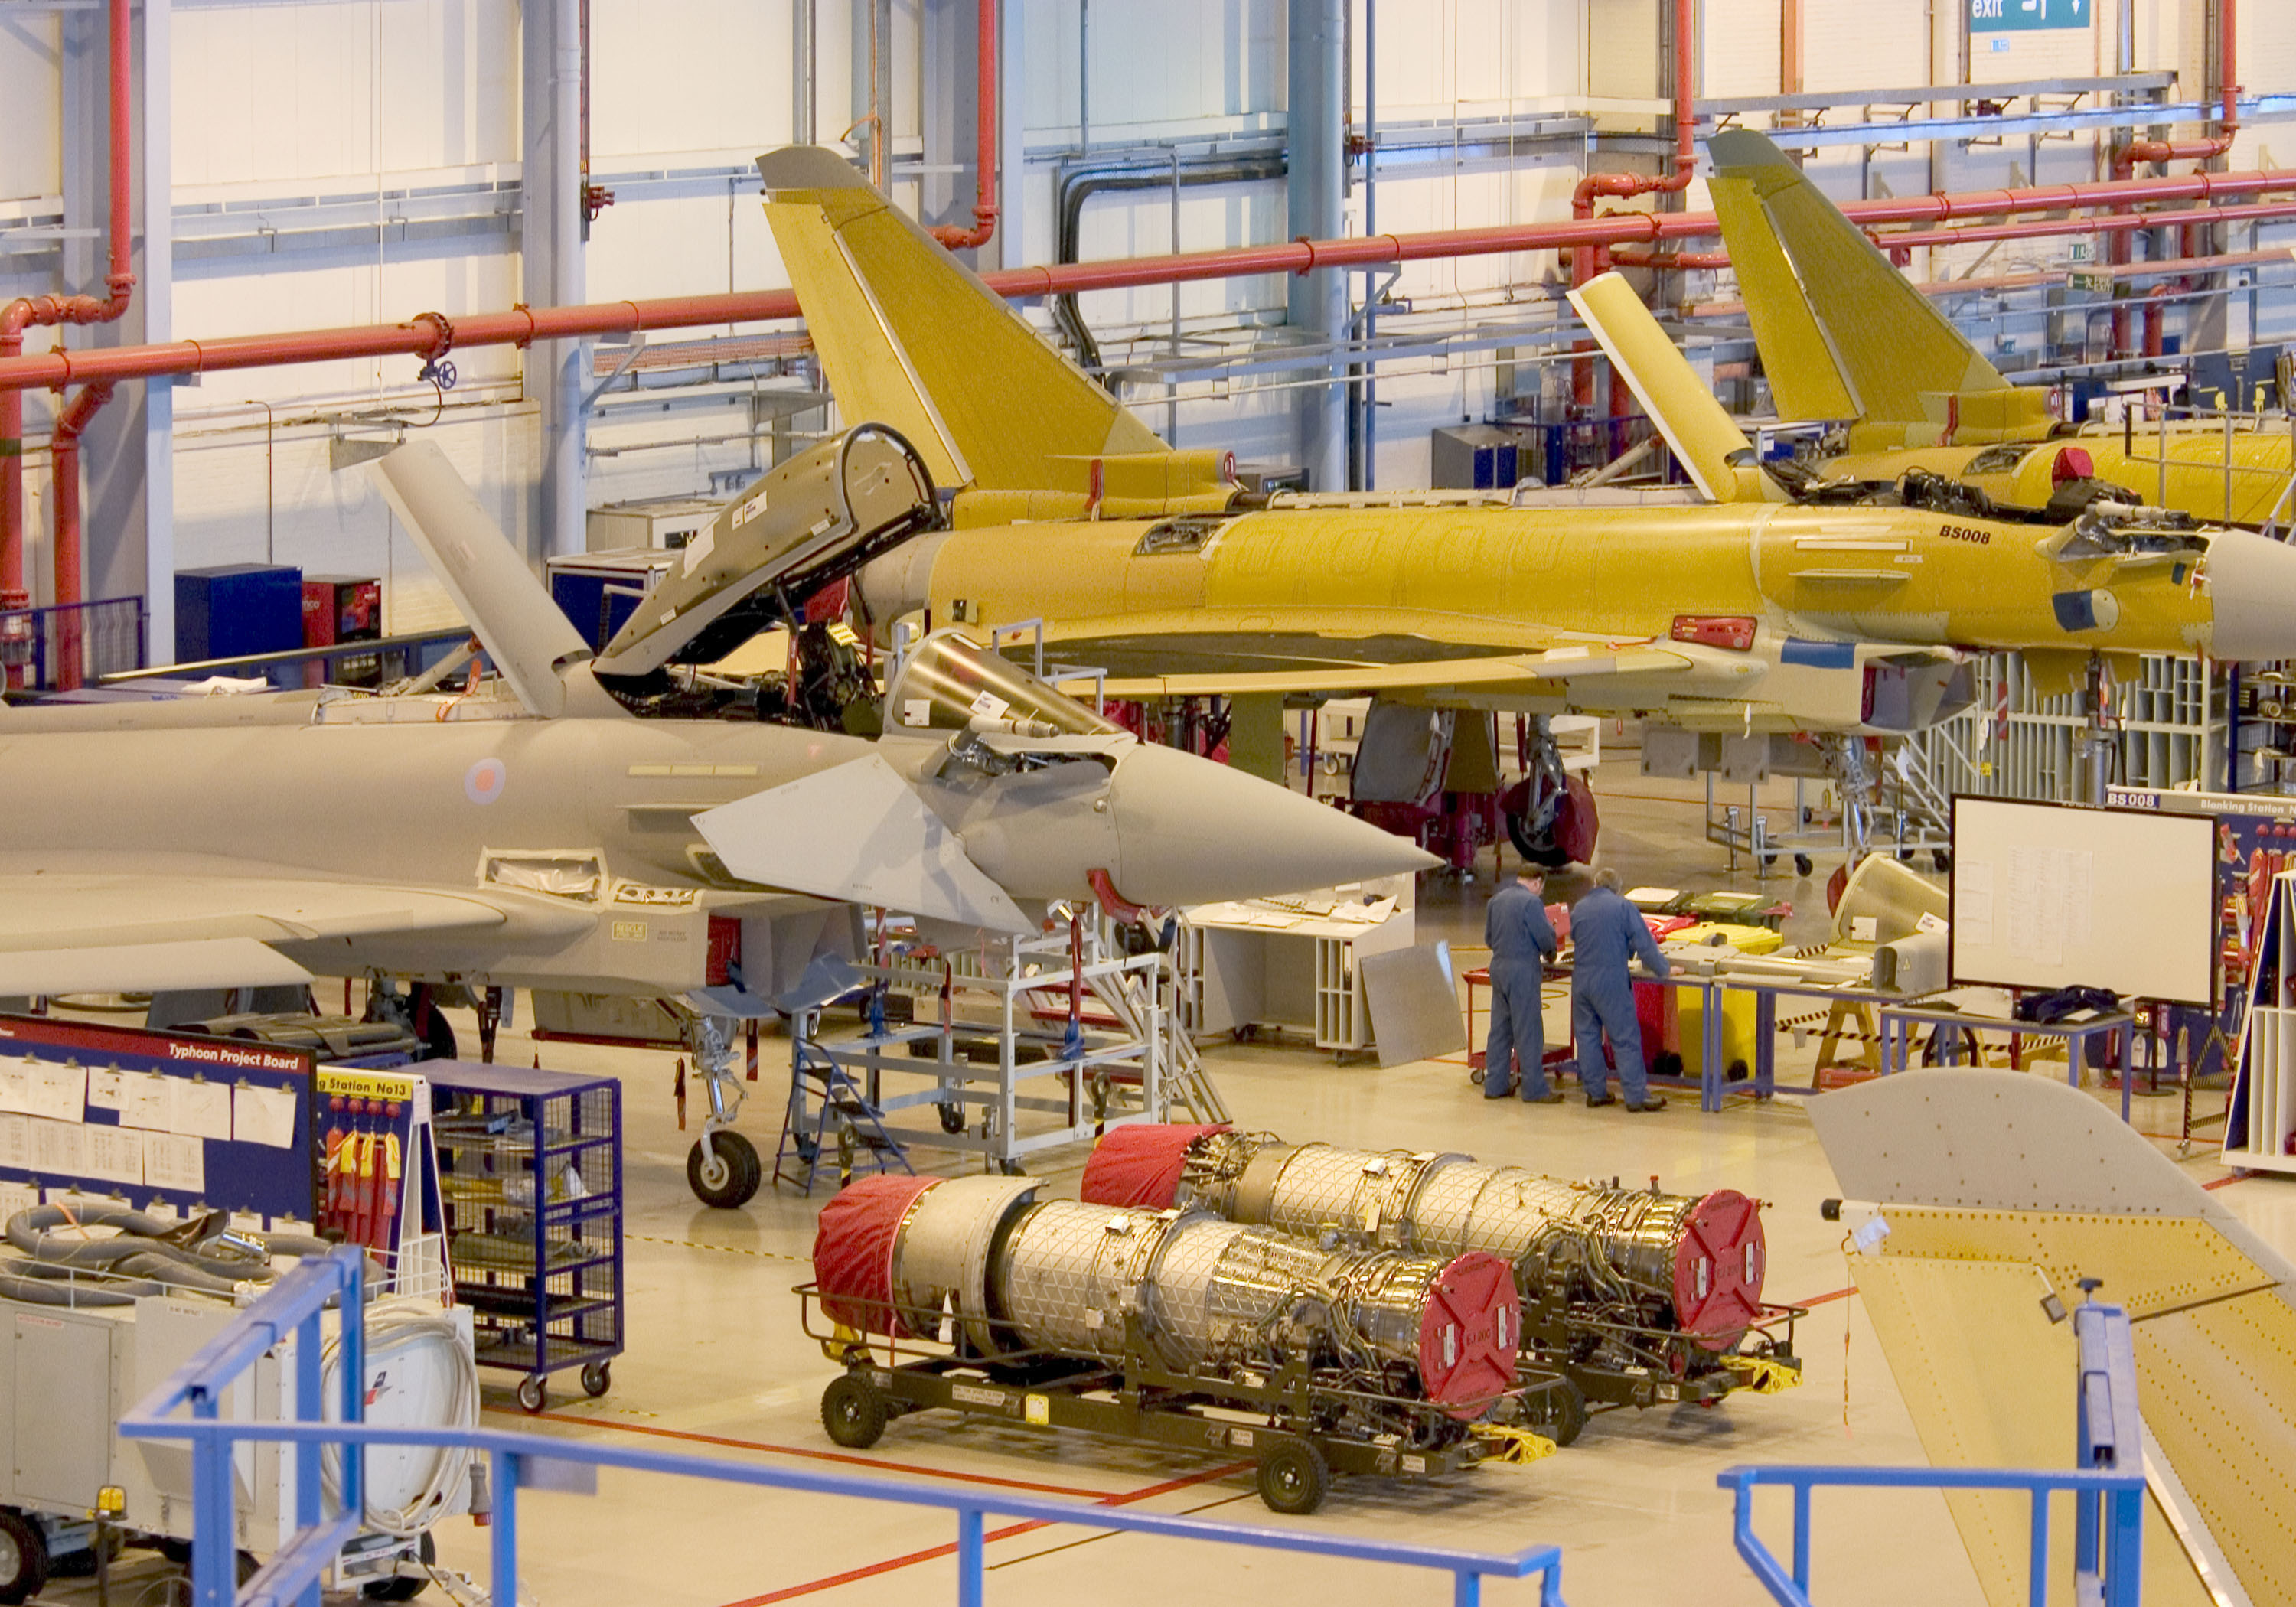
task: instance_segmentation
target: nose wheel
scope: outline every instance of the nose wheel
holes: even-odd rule
[[[737,1209],[756,1195],[762,1179],[761,1160],[752,1144],[738,1132],[727,1129],[709,1134],[691,1147],[686,1169],[690,1187],[701,1202],[718,1209]]]

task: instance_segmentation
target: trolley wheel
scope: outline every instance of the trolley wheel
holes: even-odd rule
[[[516,1388],[516,1397],[521,1407],[529,1413],[540,1413],[547,1403],[547,1388],[545,1379],[540,1374],[529,1374],[521,1379]]]
[[[999,1175],[1009,1177],[1027,1176],[1027,1168],[1020,1160],[1008,1158],[998,1158],[993,1162]]]
[[[361,1595],[369,1601],[398,1603],[411,1601],[427,1589],[430,1581],[425,1577],[396,1575],[370,1581],[361,1586]],[[415,1554],[426,1568],[436,1562],[436,1548],[430,1535],[427,1531],[420,1537]]]
[[[1328,1461],[1311,1440],[1287,1438],[1279,1440],[1259,1459],[1256,1480],[1262,1501],[1271,1511],[1290,1515],[1306,1515],[1317,1510],[1327,1494],[1332,1481]]]
[[[699,1141],[690,1149],[686,1169],[690,1188],[703,1203],[719,1209],[738,1209],[757,1193],[762,1178],[761,1162],[753,1144],[737,1132],[728,1129],[712,1134],[709,1153]]]
[[[37,1525],[13,1509],[0,1508],[0,1603],[17,1604],[39,1593],[47,1582],[48,1557],[44,1533]]]
[[[586,1395],[594,1398],[604,1395],[611,1387],[611,1364],[604,1360],[586,1365],[581,1370],[580,1382]]]
[[[1577,1441],[1590,1418],[1584,1392],[1574,1381],[1565,1377],[1539,1395],[1538,1410],[1542,1414],[1533,1421],[1532,1426],[1554,1440],[1558,1447],[1569,1447]]]
[[[849,1372],[832,1381],[823,1393],[820,1414],[824,1431],[835,1444],[849,1449],[865,1449],[876,1443],[883,1432],[889,1418],[888,1404],[883,1394],[865,1379]]]
[[[1796,853],[1793,859],[1795,869],[1798,876],[1807,878],[1814,873],[1814,862],[1808,854]]]
[[[1940,873],[1949,873],[1952,867],[1952,858],[1951,850],[1945,849],[1932,850],[1931,856],[1934,867]]]
[[[961,1103],[944,1103],[937,1105],[938,1119],[944,1133],[953,1136],[964,1133],[967,1127],[966,1113]]]

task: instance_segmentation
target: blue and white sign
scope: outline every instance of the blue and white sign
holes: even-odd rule
[[[1974,33],[2026,30],[2086,29],[2092,24],[2096,0],[1968,0],[1970,30]]]

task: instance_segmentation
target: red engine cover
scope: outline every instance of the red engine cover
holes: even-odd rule
[[[1759,1312],[1766,1265],[1766,1248],[1759,1202],[1734,1190],[1719,1190],[1703,1196],[1689,1213],[1678,1250],[1674,1281],[1674,1303],[1678,1327],[1706,1349],[1721,1351],[1735,1344]]]
[[[1426,1398],[1461,1418],[1478,1417],[1495,1398],[1514,1386],[1521,1335],[1521,1304],[1511,1265],[1502,1258],[1486,1251],[1471,1251],[1452,1260],[1437,1277],[1422,1319],[1419,1367]]]
[[[856,1179],[826,1203],[820,1214],[811,1258],[824,1311],[833,1321],[861,1331],[915,1337],[893,1310],[893,1259],[901,1226],[916,1198],[941,1180],[931,1177],[882,1176]]]
[[[1173,1206],[1189,1147],[1203,1135],[1228,1130],[1226,1124],[1207,1125],[1134,1123],[1111,1129],[1098,1140],[1087,1160],[1079,1195],[1083,1202],[1117,1207],[1162,1209]]]

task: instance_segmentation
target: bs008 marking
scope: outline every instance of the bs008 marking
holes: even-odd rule
[[[1948,523],[1940,527],[1939,535],[1944,538],[1980,545],[1989,545],[1991,535],[1989,531],[1967,526]]]

